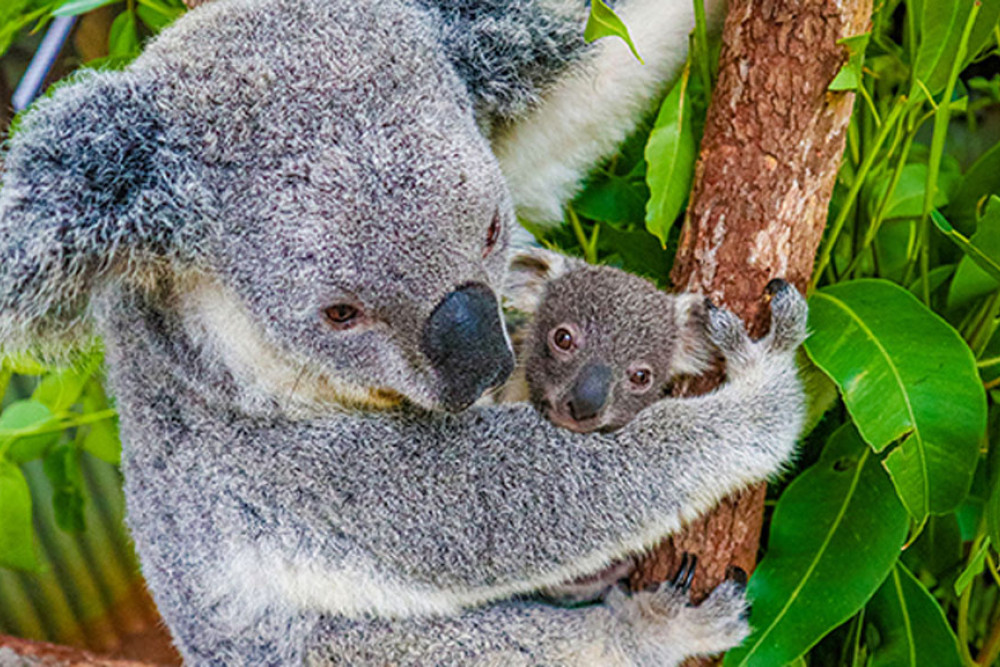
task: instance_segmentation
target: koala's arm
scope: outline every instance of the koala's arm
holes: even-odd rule
[[[642,592],[627,596],[619,589],[613,590],[602,604],[576,609],[565,609],[529,601],[508,601],[447,616],[400,620],[325,618],[313,629],[306,651],[310,665],[392,665],[417,667],[421,665],[578,666],[602,665],[608,667],[631,665],[674,667],[690,656],[715,654],[737,646],[749,633],[742,586],[728,581],[697,607],[689,605],[685,592],[666,584],[654,592]]]
[[[274,435],[274,442],[329,442],[311,448],[309,458],[297,453],[297,466],[274,465],[257,471],[262,484],[299,488],[302,501],[284,509],[284,522],[297,524],[319,551],[339,554],[326,563],[333,573],[326,579],[321,567],[308,586],[298,585],[296,592],[310,607],[335,612],[448,611],[552,585],[601,570],[613,561],[647,548],[732,492],[778,471],[791,455],[802,422],[803,404],[793,353],[804,336],[805,303],[796,291],[787,287],[773,298],[774,331],[758,343],[750,341],[738,319],[726,310],[711,311],[709,333],[727,358],[729,382],[713,394],[689,399],[666,399],[642,412],[631,424],[611,434],[577,434],[551,426],[527,405],[500,406],[449,416],[419,414],[415,418],[359,416],[297,426],[297,430]],[[345,575],[364,582],[371,595],[361,602],[336,596],[336,583]]]

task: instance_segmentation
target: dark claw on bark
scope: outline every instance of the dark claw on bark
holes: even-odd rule
[[[780,278],[775,278],[768,282],[765,288],[765,293],[770,296],[774,296],[774,295],[790,286],[788,282]]]
[[[673,580],[673,585],[678,587],[686,593],[689,591],[695,574],[697,563],[697,556],[685,552],[682,556],[679,569]]]
[[[735,582],[744,588],[747,584],[748,578],[746,571],[736,566],[728,566],[726,573],[726,578]]]

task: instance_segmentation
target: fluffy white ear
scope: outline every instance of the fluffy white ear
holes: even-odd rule
[[[640,63],[621,39],[608,37],[597,41],[548,88],[539,105],[495,136],[494,149],[513,195],[519,217],[532,222],[556,224],[562,220],[562,206],[577,193],[581,179],[620,144],[659,98],[684,62],[688,45],[688,36],[694,25],[693,3],[682,0],[622,0],[613,6],[626,25],[645,64]],[[720,24],[725,0],[707,0],[705,4],[710,23]]]
[[[678,333],[677,337],[673,362],[673,373],[680,375],[697,375],[703,373],[710,367],[714,354],[705,332],[706,315],[705,297],[699,294],[683,293],[673,295],[674,324]]]
[[[564,274],[572,268],[584,264],[581,260],[569,257],[554,251],[527,245],[518,245],[515,240],[515,246],[511,253],[511,258],[502,294],[504,309],[515,311],[529,316],[535,313],[543,296],[548,282]]]
[[[88,334],[85,316],[91,292],[108,276],[140,273],[167,260],[196,252],[205,222],[207,198],[192,186],[194,163],[183,148],[170,142],[170,129],[160,120],[153,103],[153,91],[125,72],[86,72],[58,89],[28,112],[10,141],[0,193],[0,352],[30,351],[53,355],[84,342]]]

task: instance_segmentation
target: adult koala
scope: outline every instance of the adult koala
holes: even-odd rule
[[[729,359],[730,384],[710,397],[656,403],[616,433],[582,435],[556,429],[525,404],[464,410],[484,389],[505,379],[512,362],[494,294],[503,277],[515,204],[534,217],[552,217],[582,171],[621,138],[678,59],[690,21],[688,0],[637,0],[619,5],[649,63],[640,68],[615,41],[587,48],[580,39],[585,3],[551,0],[308,0],[219,0],[180,19],[125,72],[84,74],[35,106],[11,143],[0,201],[0,340],[5,351],[71,349],[96,332],[105,340],[109,375],[121,411],[128,518],[149,586],[185,658],[192,664],[400,663],[415,664],[673,664],[685,654],[726,649],[746,633],[739,590],[724,587],[704,606],[689,610],[668,588],[573,611],[511,600],[514,596],[585,575],[648,546],[729,492],[776,471],[792,451],[802,411],[792,352],[803,336],[804,304],[790,289],[774,295],[775,332],[753,344],[732,315],[714,310],[707,330]]]

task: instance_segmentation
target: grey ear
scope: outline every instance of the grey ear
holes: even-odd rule
[[[674,373],[680,375],[697,375],[708,370],[714,355],[705,330],[707,314],[704,295],[690,293],[672,295],[673,302],[674,324],[678,333],[672,363]]]
[[[79,343],[86,337],[85,315],[91,292],[110,277],[133,276],[167,260],[189,256],[201,236],[207,198],[194,186],[193,162],[160,118],[153,103],[153,91],[126,72],[87,72],[62,86],[27,113],[11,139],[0,197],[0,352],[55,350]]]

